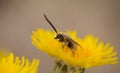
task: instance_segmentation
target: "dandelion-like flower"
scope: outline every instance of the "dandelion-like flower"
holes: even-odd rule
[[[35,59],[34,58],[31,64],[30,61],[24,57],[21,58],[21,59],[18,57],[14,57],[14,55],[15,54],[11,53],[8,55],[2,53],[2,55],[0,52],[0,73],[37,73],[38,66],[39,64],[39,60]]]
[[[84,70],[85,68],[89,68],[103,65],[108,64],[116,64],[118,62],[117,59],[117,53],[118,52],[114,51],[114,46],[111,46],[110,43],[104,44],[104,42],[98,42],[98,38],[91,35],[87,35],[84,39],[79,38],[76,36],[76,32],[74,31],[68,31],[67,34],[71,36],[71,38],[81,45],[83,47],[77,46],[75,52],[74,50],[74,54],[73,52],[69,47],[65,46],[63,48],[63,44],[60,42],[54,39],[55,33],[48,30],[38,29],[37,31],[33,31],[32,38],[32,44],[38,48],[39,49],[51,56],[55,58],[57,62],[56,63],[57,66],[61,65],[62,67],[61,62],[64,63],[63,67],[67,67],[66,66],[70,67],[70,70],[74,71],[72,72],[70,73],[75,73],[74,70],[76,69],[81,70],[81,69]],[[68,67],[67,69],[69,69]]]

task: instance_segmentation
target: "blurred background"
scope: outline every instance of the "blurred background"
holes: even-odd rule
[[[31,43],[31,35],[33,30],[37,30],[37,28],[42,28],[52,30],[50,26],[46,21],[43,16],[44,12],[47,16],[58,29],[63,31],[64,32],[67,30],[76,30],[78,34],[78,38],[79,37],[83,38],[85,35],[90,34],[96,36],[105,42],[109,42],[113,45],[115,46],[115,50],[118,51],[118,56],[120,56],[119,51],[120,53],[120,0],[0,0],[0,47],[2,47],[6,49],[15,53],[15,55],[21,56],[25,55],[24,56],[32,60],[34,58],[38,58],[42,61],[39,67],[39,72],[37,73],[52,73],[53,65],[54,60],[46,54],[40,51],[34,47]],[[120,65],[119,63],[115,65],[107,65],[93,68],[87,69],[85,73],[120,73]]]

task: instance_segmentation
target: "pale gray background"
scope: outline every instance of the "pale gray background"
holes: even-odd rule
[[[16,55],[20,56],[25,55],[23,56],[30,58],[28,59],[37,58],[41,59],[41,63],[39,67],[39,73],[52,73],[52,69],[53,63],[54,60],[44,53],[35,48],[31,43],[31,38],[30,38],[32,31],[38,29],[36,28],[41,28],[53,30],[51,28],[46,21],[43,16],[43,13],[46,13],[48,17],[54,24],[58,29],[64,31],[69,29],[70,30],[75,30],[78,32],[78,36],[82,38],[87,34],[91,34],[100,38],[100,40],[104,40],[105,42],[109,42],[113,45],[115,46],[115,50],[119,52],[120,46],[120,0],[0,0],[0,47],[4,47],[11,51],[13,51]],[[99,67],[88,69],[87,69],[85,73],[120,73],[120,64],[116,64],[118,65],[107,65]]]

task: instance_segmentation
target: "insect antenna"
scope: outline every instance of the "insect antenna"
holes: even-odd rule
[[[45,14],[44,15],[44,16],[46,20],[51,26],[56,33],[58,34],[57,30],[56,29],[54,25],[53,27],[53,25],[50,20],[49,20]]]

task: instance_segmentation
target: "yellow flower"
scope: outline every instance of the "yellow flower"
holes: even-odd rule
[[[75,52],[74,50],[74,54],[72,50],[66,46],[62,47],[62,43],[61,43],[57,40],[54,39],[55,33],[48,30],[38,29],[37,31],[33,31],[33,33],[31,37],[32,39],[32,44],[38,48],[39,49],[53,57],[58,60],[60,60],[67,64],[67,65],[75,67],[79,67],[88,68],[92,67],[99,66],[107,64],[116,64],[118,62],[117,59],[116,54],[117,56],[117,52],[114,51],[114,46],[111,46],[109,43],[105,44],[103,42],[99,42],[98,44],[98,38],[95,37],[91,35],[87,35],[84,39],[81,39],[76,36],[76,32],[74,31],[68,31],[67,34],[71,36],[72,39],[79,43],[82,47],[77,46]]]
[[[14,55],[15,54],[11,53],[8,55],[6,55],[2,53],[2,55],[0,52],[0,73],[37,73],[38,66],[39,64],[39,60],[35,59],[34,58],[31,64],[30,62],[27,58],[26,60],[25,57],[22,57],[21,59],[18,57],[14,57]]]

